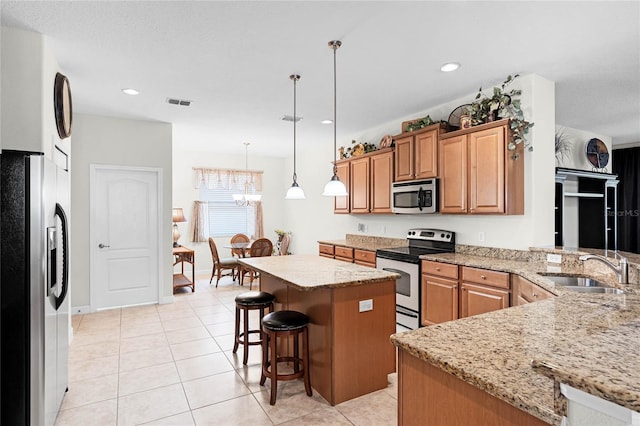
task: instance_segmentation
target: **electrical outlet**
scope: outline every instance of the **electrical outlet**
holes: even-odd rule
[[[367,227],[366,225],[362,223],[358,223],[357,228],[358,232],[367,232]]]
[[[359,301],[359,312],[373,311],[373,300],[371,299],[366,299],[368,300],[363,300]]]
[[[381,234],[385,234],[386,232],[386,227],[387,226],[383,225],[381,227]]]
[[[550,263],[558,263],[558,264],[562,263],[562,256],[559,254],[549,254],[551,253],[547,254],[547,262]]]
[[[480,242],[484,242],[485,240],[485,232],[479,232],[478,235],[478,241]]]

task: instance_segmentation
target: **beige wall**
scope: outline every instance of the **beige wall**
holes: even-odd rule
[[[123,119],[88,115],[75,114],[73,126],[73,155],[71,163],[72,175],[71,192],[72,196],[71,209],[74,220],[71,223],[71,239],[70,250],[73,257],[70,274],[73,283],[71,305],[74,313],[79,309],[86,310],[90,304],[90,222],[90,164],[151,167],[162,169],[162,234],[160,241],[164,242],[162,256],[160,260],[162,267],[163,288],[159,293],[161,301],[170,301],[172,297],[172,264],[171,243],[172,169],[172,126],[168,123]]]

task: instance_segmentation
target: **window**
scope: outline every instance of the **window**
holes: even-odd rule
[[[205,185],[201,185],[199,192],[199,200],[208,202],[208,213],[209,235],[213,237],[219,237],[230,236],[240,233],[251,235],[255,234],[255,221],[256,208],[253,206],[238,206],[233,199],[232,194],[240,192],[236,189],[220,188],[209,189]]]

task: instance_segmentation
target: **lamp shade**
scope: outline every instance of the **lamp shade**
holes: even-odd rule
[[[338,177],[335,173],[330,181],[325,185],[324,191],[322,195],[327,196],[347,196],[348,194],[346,187],[342,181]]]
[[[290,188],[288,190],[285,197],[287,199],[305,199],[305,195],[303,190],[302,188],[298,186],[298,184],[294,182]]]
[[[172,211],[172,222],[176,223],[179,222],[185,222],[187,221],[184,215],[183,210],[182,208],[173,208]]]

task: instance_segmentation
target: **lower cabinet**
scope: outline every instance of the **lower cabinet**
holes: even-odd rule
[[[526,279],[518,275],[514,274],[512,277],[512,301],[511,306],[517,306],[526,304],[541,300],[547,299],[555,296],[551,293],[545,290]]]
[[[508,273],[500,272],[430,261],[422,261],[422,275],[421,279],[422,293],[421,303],[422,315],[422,325],[427,326],[509,307],[510,278]]]
[[[463,266],[461,270],[460,303],[460,318],[476,315],[509,307],[509,301],[510,279],[509,273],[474,268]]]
[[[355,249],[350,247],[319,243],[319,255],[325,257],[356,264],[363,266],[376,267],[376,252],[371,250]]]

